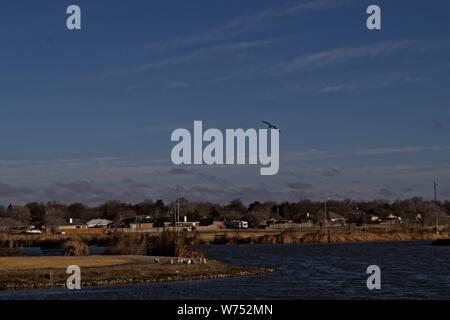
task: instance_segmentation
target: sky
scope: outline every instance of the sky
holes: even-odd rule
[[[113,199],[131,202],[153,199],[173,200],[179,184],[182,196],[188,199],[225,203],[237,197],[248,203],[255,200],[295,201],[299,199],[381,199],[392,200],[417,196],[428,199],[433,196],[433,181],[439,181],[439,199],[450,199],[450,51],[449,1],[393,1],[335,0],[281,1],[248,0],[206,1],[84,1],[19,0],[1,3],[0,12],[0,204],[48,201],[99,203]],[[202,120],[204,128],[265,128],[260,120],[268,120],[280,127],[280,172],[275,176],[259,176],[259,166],[174,166],[169,155],[174,144],[170,139],[172,131],[180,127],[192,130],[194,120]],[[72,4],[80,5],[82,30],[69,31],[66,27],[66,8]],[[372,3],[381,7],[382,30],[368,30],[366,9]]]

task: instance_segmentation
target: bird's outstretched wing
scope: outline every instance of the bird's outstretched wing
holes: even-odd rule
[[[271,123],[267,121],[262,121],[262,123],[266,124],[271,129],[275,129],[280,131],[281,133],[281,130],[280,130],[275,126]]]

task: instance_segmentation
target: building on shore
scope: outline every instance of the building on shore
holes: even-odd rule
[[[347,223],[347,221],[345,217],[334,212],[330,212],[328,213],[327,214],[327,222],[329,226],[345,226]]]

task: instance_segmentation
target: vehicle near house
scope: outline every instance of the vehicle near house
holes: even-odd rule
[[[31,229],[26,230],[25,233],[26,234],[42,234],[42,231],[38,229],[31,228]]]
[[[248,229],[248,222],[246,221],[237,220],[233,220],[226,223],[226,228],[233,229]]]

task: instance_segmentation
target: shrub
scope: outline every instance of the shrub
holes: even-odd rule
[[[87,244],[81,240],[69,240],[63,243],[63,251],[65,256],[88,256],[89,254],[89,248]]]
[[[115,233],[112,238],[108,246],[104,252],[104,254],[109,255],[147,255],[147,249],[148,235],[143,234],[125,233]]]
[[[114,235],[110,244],[103,254],[108,255],[143,255],[160,256],[183,257],[202,257],[203,255],[197,251],[191,249],[184,238],[171,231],[164,231],[158,236],[152,236],[147,234],[125,233],[118,233]]]

